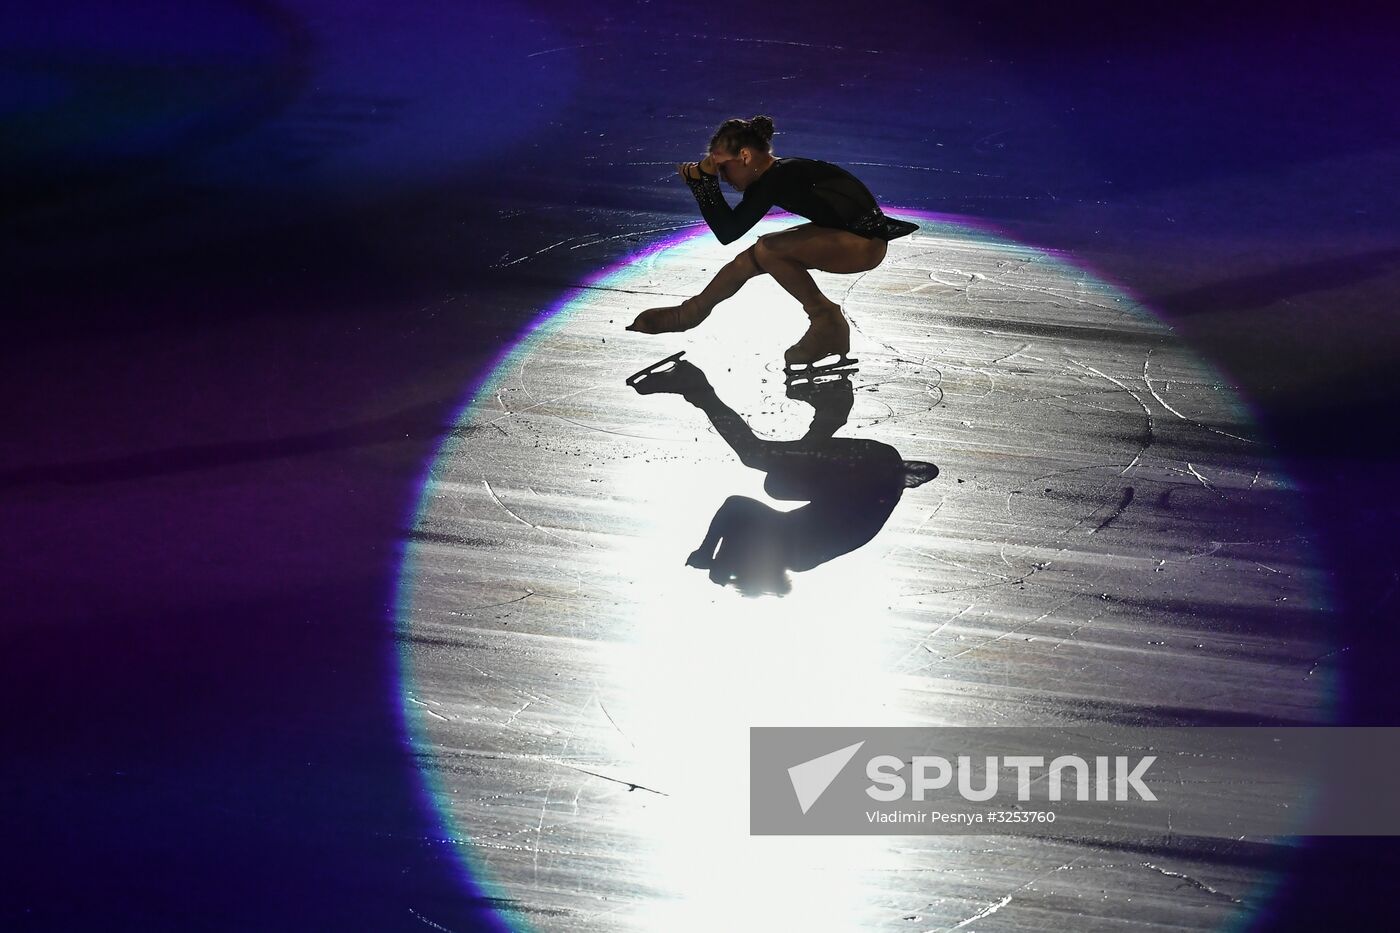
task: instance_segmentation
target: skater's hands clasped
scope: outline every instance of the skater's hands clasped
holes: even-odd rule
[[[698,181],[705,175],[715,176],[717,172],[713,159],[707,155],[701,162],[678,163],[678,169],[683,179]]]

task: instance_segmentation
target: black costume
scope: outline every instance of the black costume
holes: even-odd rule
[[[918,230],[918,224],[886,217],[870,192],[854,175],[839,167],[823,161],[792,157],[779,159],[746,189],[738,206],[731,209],[723,196],[717,176],[700,170],[700,179],[685,178],[699,205],[702,215],[721,243],[727,244],[737,239],[750,229],[774,206],[803,217],[819,226],[846,230],[871,239],[892,240]]]

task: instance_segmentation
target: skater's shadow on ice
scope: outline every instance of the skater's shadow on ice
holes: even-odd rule
[[[767,473],[764,489],[773,499],[809,503],[785,513],[749,497],[729,496],[719,508],[703,540],[686,561],[689,566],[707,570],[712,582],[735,586],[743,595],[786,594],[792,589],[788,571],[805,571],[869,543],[885,524],[906,489],[917,487],[939,475],[933,463],[903,460],[895,447],[874,440],[832,437],[846,422],[853,405],[853,387],[847,374],[828,381],[789,385],[787,396],[810,404],[816,410],[807,433],[797,441],[769,441],[758,438],[742,418],[719,399],[702,371],[686,360],[666,360],[628,380],[640,394],[678,394],[702,411],[745,466]]]

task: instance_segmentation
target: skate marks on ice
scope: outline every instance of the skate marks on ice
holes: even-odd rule
[[[693,293],[738,249],[685,240],[589,285],[498,367],[434,464],[411,535],[399,602],[405,697],[419,759],[465,861],[511,911],[537,929],[1121,929],[1126,917],[1195,930],[1218,927],[1261,903],[1282,846],[1225,839],[1168,837],[1115,848],[1013,837],[749,838],[746,731],[753,725],[1065,724],[1281,724],[1325,722],[1333,651],[1308,539],[1292,491],[1233,391],[1147,312],[1067,262],[956,227],[933,224],[892,246],[885,266],[861,276],[818,276],[851,317],[861,369],[849,382],[849,409],[831,437],[889,445],[904,459],[937,464],[938,476],[903,493],[870,541],[791,575],[787,595],[750,598],[688,563],[727,500],[738,496],[780,513],[803,504],[776,496],[725,435],[735,417],[756,445],[794,443],[808,433],[821,406],[787,393],[781,351],[803,331],[804,316],[767,278],[755,279],[694,332],[648,338],[621,331],[639,309]],[[730,413],[714,417],[676,392],[639,393],[624,381],[639,368],[683,349]]]

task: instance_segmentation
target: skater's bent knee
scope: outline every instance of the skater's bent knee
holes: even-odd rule
[[[762,271],[767,271],[767,267],[777,258],[777,250],[762,237],[750,249],[755,266]]]
[[[794,265],[804,269],[812,267],[794,252],[796,244],[769,238],[777,235],[771,234],[760,238],[753,248],[755,262],[761,270],[771,274],[774,268],[783,265]]]
[[[756,257],[757,246],[753,246],[742,252],[731,261],[741,271],[751,276],[762,274],[763,270]]]

